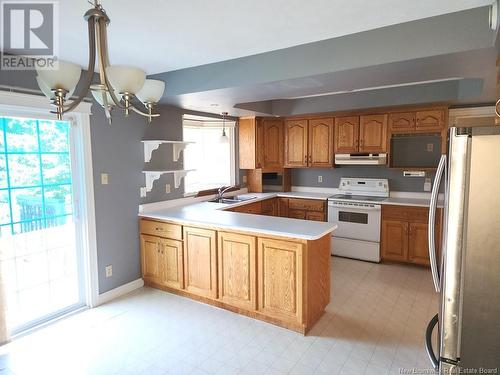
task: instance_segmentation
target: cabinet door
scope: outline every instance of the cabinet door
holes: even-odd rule
[[[353,117],[341,117],[335,119],[334,150],[335,153],[354,153],[358,152],[359,136],[359,117],[355,116]]]
[[[262,201],[262,209],[261,214],[263,215],[274,216],[278,216],[278,198],[273,198]]]
[[[279,209],[278,207],[280,217],[288,217],[288,202],[289,202],[288,198],[278,198],[279,202]]]
[[[408,112],[406,113],[391,113],[389,116],[389,127],[392,131],[397,133],[398,131],[405,132],[410,131],[415,129],[415,112]]]
[[[408,260],[413,263],[421,264],[426,265],[430,265],[428,242],[428,225],[423,223],[409,223],[409,232]]]
[[[284,165],[288,167],[307,167],[308,145],[308,120],[289,120],[285,122],[285,161]]]
[[[389,220],[382,220],[381,251],[383,260],[407,261],[408,255],[408,223],[403,221]]]
[[[302,323],[303,318],[302,314],[303,294],[302,288],[303,284],[302,266],[303,246],[301,243],[263,238],[258,238],[258,272],[259,278],[258,289],[259,303],[258,310],[269,316],[282,320]]]
[[[162,259],[160,269],[160,282],[166,286],[178,289],[182,289],[184,285],[183,268],[183,245],[181,241],[166,239],[161,239],[161,251]]]
[[[190,227],[184,227],[184,240],[185,250],[184,261],[185,283],[185,289],[192,293],[203,297],[212,298],[217,298],[216,249],[216,231]]]
[[[416,130],[441,131],[444,126],[444,119],[445,115],[443,110],[430,110],[428,111],[420,111],[416,112]]]
[[[387,152],[387,137],[386,133],[387,127],[387,115],[366,115],[360,117],[359,146],[359,151],[365,153],[382,153]]]
[[[258,162],[260,162],[258,153],[259,149],[259,144],[260,139],[258,139],[257,122],[256,118],[252,117],[248,117],[246,118],[240,118],[238,122],[238,131],[239,153],[239,167],[242,169],[252,169],[259,168]]]
[[[142,277],[147,281],[155,282],[159,282],[160,272],[160,261],[161,255],[160,244],[162,239],[158,237],[146,235],[141,234],[140,238],[141,240],[141,259]]]
[[[271,119],[263,119],[264,145],[262,155],[264,169],[279,169],[283,168],[283,124],[281,120]]]
[[[333,118],[328,118],[324,119],[309,120],[309,132],[308,136],[309,140],[309,144],[308,151],[309,149],[308,163],[309,167],[333,167],[333,146],[334,126],[334,122]]]
[[[219,291],[219,298],[224,302],[237,307],[249,310],[256,310],[257,306],[256,287],[256,238],[252,236],[222,232],[218,232],[218,269]]]

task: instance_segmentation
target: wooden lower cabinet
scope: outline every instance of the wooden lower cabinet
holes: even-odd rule
[[[256,238],[253,236],[227,232],[218,232],[218,270],[219,292],[219,299],[224,302],[243,309],[254,310],[257,308],[256,286],[256,273],[257,269],[256,264]]]
[[[262,215],[273,216],[278,216],[279,209],[278,206],[279,205],[278,198],[270,198],[272,199],[267,199],[263,201],[262,200],[261,209],[261,213]]]
[[[327,206],[325,201],[321,200],[292,198],[279,198],[279,216],[305,220],[322,221],[327,221]]]
[[[160,272],[160,246],[161,238],[153,236],[141,234],[140,238],[141,244],[141,262],[142,276],[149,281],[154,282],[159,282]]]
[[[183,227],[183,233],[185,249],[184,259],[185,287],[187,291],[199,296],[209,298],[217,298],[217,267],[216,244],[216,231],[193,227]]]
[[[402,262],[423,265],[429,265],[428,228],[427,218],[428,216],[428,207],[397,206],[383,205],[382,210],[381,243],[381,252],[382,260]],[[436,212],[436,227],[435,229],[436,249],[440,250],[442,210],[438,208]]]
[[[162,238],[160,237],[141,234],[141,257],[142,275],[147,281],[175,288],[182,289],[184,281],[183,274],[183,247],[181,241]]]
[[[386,260],[406,261],[408,257],[408,223],[403,221],[395,220],[383,220],[381,229],[382,237],[382,258]]]
[[[303,245],[299,243],[272,239],[259,238],[258,243],[259,305],[258,309],[265,314],[275,318],[295,321],[299,323],[302,322],[302,288],[303,284],[302,273],[302,267]]]
[[[162,238],[160,242],[161,255],[160,264],[160,283],[173,288],[181,289],[184,287],[183,258],[183,244],[181,241]]]
[[[142,274],[146,285],[162,289],[300,332],[305,334],[322,316],[330,298],[330,233],[317,240],[306,240],[290,238],[274,237],[269,238],[264,235],[245,233],[188,226],[183,226],[181,240],[170,239],[141,233],[141,254]],[[141,223],[141,227],[148,228],[147,224]]]

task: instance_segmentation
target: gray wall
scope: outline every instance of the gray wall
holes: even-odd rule
[[[92,157],[94,177],[95,211],[96,216],[99,292],[103,293],[140,277],[139,239],[137,214],[139,204],[182,197],[183,186],[175,190],[172,175],[164,175],[154,183],[153,190],[144,198],[140,199],[139,190],[145,183],[142,171],[145,167],[155,167],[178,169],[182,168],[182,159],[176,163],[168,162],[173,159],[171,145],[162,145],[159,150],[154,152],[152,162],[145,166],[141,139],[159,137],[174,140],[182,140],[182,116],[185,112],[215,117],[213,115],[183,110],[179,108],[165,105],[157,107],[161,117],[148,126],[143,118],[135,114],[126,119],[120,111],[113,114],[113,124],[109,126],[101,108],[94,103],[91,117]],[[7,71],[0,71],[0,84],[32,89],[37,88],[33,72]],[[103,171],[109,174],[109,185],[100,185],[100,175]],[[105,278],[105,265],[113,264],[113,277]],[[165,193],[165,183],[170,183],[172,189],[170,194]]]
[[[303,186],[333,188],[337,188],[341,177],[368,177],[385,178],[389,179],[389,186],[392,191],[417,192],[423,192],[424,178],[412,177],[403,177],[403,171],[380,166],[350,166],[346,167],[338,167],[331,169],[292,169],[292,184],[295,186]],[[427,177],[434,178],[434,172],[428,172]],[[318,176],[323,176],[323,182],[318,184]]]

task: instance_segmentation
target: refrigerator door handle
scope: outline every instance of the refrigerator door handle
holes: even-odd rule
[[[434,369],[437,371],[439,370],[439,361],[434,352],[432,345],[432,333],[434,329],[438,322],[438,314],[436,314],[431,320],[428,325],[426,330],[425,339],[425,345],[426,351]]]
[[[428,243],[430,262],[432,274],[433,281],[436,292],[440,293],[440,285],[439,274],[435,244],[435,216],[439,191],[440,184],[443,177],[446,161],[446,155],[442,155],[438,166],[436,174],[432,191],[429,210],[428,225]]]

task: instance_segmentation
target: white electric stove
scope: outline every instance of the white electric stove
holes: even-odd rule
[[[380,238],[381,216],[381,205],[377,203],[389,197],[389,184],[387,179],[365,178],[342,178],[338,188],[341,193],[328,198],[328,221],[336,223],[339,227],[332,233],[332,255],[335,255],[375,262],[380,262]]]

